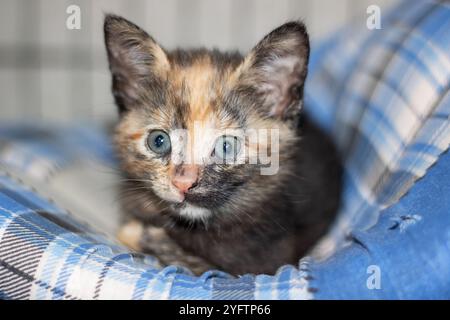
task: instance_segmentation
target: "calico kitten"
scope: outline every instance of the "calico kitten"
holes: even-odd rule
[[[306,78],[309,53],[309,41],[305,26],[299,22],[286,23],[265,36],[245,57],[236,52],[228,53],[203,49],[167,51],[138,26],[118,16],[106,15],[104,29],[106,46],[112,78],[113,94],[120,113],[120,120],[116,128],[115,141],[124,177],[122,185],[124,209],[133,220],[122,227],[119,238],[133,248],[155,254],[166,264],[182,264],[199,273],[213,267],[235,274],[252,273],[273,273],[283,264],[295,264],[327,230],[333,219],[339,203],[341,169],[335,149],[329,139],[302,115],[303,86]],[[249,132],[268,133],[265,139],[251,139],[245,135]],[[263,153],[269,157],[270,163],[258,160]],[[256,155],[257,160],[252,162],[251,154]],[[264,173],[264,169],[272,168],[272,172]]]

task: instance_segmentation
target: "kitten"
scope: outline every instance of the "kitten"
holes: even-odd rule
[[[339,204],[341,169],[333,144],[324,134],[302,115],[303,86],[306,77],[309,54],[309,41],[305,26],[299,22],[286,23],[265,36],[245,57],[236,52],[228,53],[203,49],[166,51],[151,37],[136,25],[118,16],[107,15],[104,24],[105,40],[112,78],[112,91],[121,116],[114,137],[124,177],[122,185],[124,209],[134,220],[124,225],[118,237],[131,247],[157,255],[164,264],[181,264],[200,274],[210,268],[218,268],[235,275],[246,273],[273,273],[284,264],[295,264],[327,230],[334,217]],[[262,132],[261,139],[257,139],[248,132]],[[260,160],[266,154],[269,162]]]

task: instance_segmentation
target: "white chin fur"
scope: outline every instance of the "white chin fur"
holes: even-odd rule
[[[182,208],[178,210],[180,215],[189,219],[194,220],[204,219],[208,217],[211,213],[210,210],[203,208],[198,207],[188,204]]]

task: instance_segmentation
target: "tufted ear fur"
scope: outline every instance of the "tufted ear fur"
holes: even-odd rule
[[[261,99],[261,108],[265,114],[282,119],[290,118],[300,110],[299,104],[303,101],[303,88],[307,72],[307,68],[309,56],[309,41],[305,26],[299,22],[289,22],[274,30],[263,38],[251,51],[237,70],[238,74],[239,84],[256,92]]]
[[[147,33],[134,24],[121,17],[113,15],[106,15],[104,25],[104,34],[110,70],[112,74],[113,85],[113,93],[115,100],[120,112],[128,110],[139,103],[141,97],[150,91],[159,89],[165,79],[170,68],[169,61],[165,52]]]

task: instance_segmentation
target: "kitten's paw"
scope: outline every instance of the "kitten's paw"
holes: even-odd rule
[[[136,220],[131,220],[121,227],[117,235],[117,239],[123,244],[132,249],[136,251],[141,251],[142,249],[140,244],[142,237],[144,233],[144,227],[142,223]]]
[[[215,267],[203,259],[187,252],[178,245],[175,240],[172,239],[162,227],[146,226],[144,232],[143,238],[141,240],[142,251],[149,253],[157,257],[162,264],[166,266],[169,265],[176,265],[185,267],[191,270],[195,275],[199,275]]]

